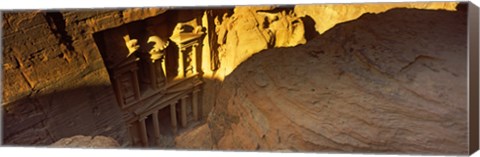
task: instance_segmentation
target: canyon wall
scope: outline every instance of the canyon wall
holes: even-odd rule
[[[213,77],[221,80],[235,69],[238,65],[257,52],[270,48],[279,47],[291,47],[306,43],[306,41],[323,33],[337,24],[356,19],[366,13],[378,14],[393,8],[410,8],[436,10],[448,10],[452,11],[456,10],[457,2],[427,2],[425,3],[396,3],[354,4],[328,4],[306,5],[284,6],[243,6],[235,7],[232,12],[222,12],[210,17],[215,19],[215,28],[216,41],[209,41],[219,43],[212,47],[212,51],[217,51],[219,58],[221,67]]]
[[[215,9],[207,11],[207,18],[209,37],[204,44],[210,47],[205,47],[204,52],[211,52],[208,54],[204,54],[204,64],[202,68],[204,72],[204,77],[207,78],[204,92],[209,94],[204,95],[204,106],[203,115],[206,118],[217,98],[217,95],[222,85],[222,81],[239,65],[253,55],[263,50],[272,48],[297,46],[304,44],[309,40],[323,33],[337,24],[356,19],[364,14],[375,14],[383,12],[393,8],[412,8],[434,10],[447,10],[452,11],[456,10],[457,2],[427,2],[425,3],[401,3],[347,4],[328,4],[306,5],[284,6],[241,6],[233,8],[219,9]]]
[[[93,33],[122,25],[133,21],[140,20],[164,13],[165,9],[127,9],[125,10],[86,10],[53,12],[33,11],[4,12],[2,17],[3,41],[3,90],[2,94],[3,144],[9,145],[13,144],[20,145],[46,145],[62,138],[79,134],[90,135],[106,135],[114,138],[123,145],[128,145],[125,127],[111,88],[109,77],[93,37]]]
[[[201,24],[206,30],[208,36],[204,38],[201,68],[205,83],[203,89],[202,116],[206,119],[216,103],[216,108],[226,104],[221,102],[230,98],[223,93],[229,85],[223,86],[223,82],[236,68],[253,55],[267,49],[298,46],[308,42],[337,24],[355,19],[365,13],[379,13],[398,7],[454,10],[457,3],[407,3],[356,5],[326,5],[272,6],[244,6],[221,9],[208,9],[195,11],[178,9],[174,17],[164,9],[88,10],[68,10],[57,12],[34,11],[4,12],[2,17],[3,63],[2,98],[3,144],[36,145],[50,144],[62,138],[77,135],[95,136],[100,135],[112,137],[123,146],[130,145],[127,131],[114,95],[110,79],[100,52],[101,47],[95,40],[94,34],[140,21],[154,25],[159,22],[171,22],[172,27],[177,27],[177,23]],[[218,128],[213,132],[212,136],[215,142],[211,141],[210,126],[200,126],[201,130],[193,131],[191,136],[207,135],[199,139],[205,143],[197,146],[204,148],[230,148],[228,142],[219,143]],[[193,139],[187,135],[178,138],[179,143],[187,143]],[[231,114],[217,109],[211,118],[215,119],[215,114]],[[191,144],[184,147],[195,148]],[[140,32],[144,27],[138,27]]]
[[[204,63],[203,68],[205,81],[207,82],[204,87],[204,93],[209,93],[204,95],[204,107],[203,114],[206,119],[213,105],[220,87],[224,78],[237,66],[253,54],[265,49],[277,47],[294,46],[302,43],[306,43],[304,36],[304,28],[303,21],[295,16],[293,12],[293,8],[281,8],[270,6],[258,6],[254,7],[246,6],[232,8],[207,10],[209,36],[207,43],[203,45],[209,45],[209,55],[204,57]]]
[[[202,128],[205,133],[211,132],[214,148],[222,150],[251,150],[268,151],[275,150],[298,151],[333,152],[429,153],[465,154],[468,152],[467,98],[467,74],[466,70],[467,48],[466,11],[441,11],[410,9],[393,9],[379,14],[365,14],[356,20],[339,24],[303,45],[289,48],[275,48],[260,52],[239,65],[230,75],[226,77],[208,121],[208,129]]]
[[[439,10],[444,10],[455,11],[457,6],[458,2],[429,2],[407,3],[391,3],[385,2],[383,3],[373,3],[351,4],[332,4],[310,5],[296,5],[294,10],[297,15],[301,17],[308,16],[314,20],[315,24],[315,28],[318,33],[322,34],[329,29],[333,27],[337,24],[356,19],[365,13],[376,14],[384,12],[393,8],[414,8],[418,9]]]

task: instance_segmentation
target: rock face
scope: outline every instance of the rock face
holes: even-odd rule
[[[190,131],[183,133],[179,135],[175,138],[175,148],[178,149],[186,149],[193,150],[191,149],[204,150],[209,150],[213,149],[214,144],[212,140],[211,133],[211,131],[208,125],[204,124],[195,128]]]
[[[97,136],[93,137],[89,136],[78,135],[76,136],[65,138],[63,138],[50,145],[52,147],[70,147],[97,148],[116,148],[120,147],[120,146],[117,141],[109,137],[101,136]]]
[[[381,13],[393,8],[411,8],[422,9],[439,10],[443,10],[456,11],[457,2],[438,2],[434,3],[430,2],[419,2],[417,3],[374,3],[352,4],[332,4],[310,5],[296,5],[294,9],[295,13],[300,17],[308,16],[312,18],[315,23],[315,28],[317,32],[321,34],[333,27],[337,24],[340,23],[356,19],[363,14],[368,13]]]
[[[276,150],[338,152],[441,153],[466,154],[468,150],[466,94],[467,83],[466,70],[466,12],[417,10],[413,9],[394,9],[377,15],[365,14],[356,20],[340,24],[304,45],[290,48],[279,48],[267,50],[254,55],[239,66],[226,78],[220,91],[213,110],[209,116],[208,123],[216,148],[223,150]]]
[[[105,63],[99,51],[105,45],[99,44],[95,36],[109,30],[123,37],[122,29],[155,33],[181,30],[182,24],[201,24],[207,32],[203,42],[201,66],[204,81],[202,115],[205,119],[215,103],[217,104],[208,124],[178,136],[175,140],[178,148],[206,149],[210,148],[280,150],[363,150],[386,151],[432,151],[449,146],[444,152],[458,152],[463,147],[461,130],[465,125],[458,116],[466,113],[460,104],[465,93],[462,86],[445,82],[464,77],[464,72],[453,68],[463,69],[464,65],[452,60],[461,60],[464,56],[465,42],[463,25],[456,24],[465,17],[446,12],[413,12],[410,20],[390,12],[380,16],[366,15],[360,20],[343,24],[335,30],[324,32],[339,23],[355,19],[364,13],[379,13],[395,7],[408,7],[453,10],[456,3],[430,3],[363,5],[316,5],[283,7],[263,6],[197,10],[134,9],[116,10],[75,10],[56,12],[4,12],[2,17],[3,63],[2,99],[3,143],[7,145],[47,145],[62,138],[81,134],[89,136],[104,135],[114,138],[121,146],[130,146],[128,133],[115,97]],[[309,44],[296,48],[275,50],[296,52],[285,56],[274,54],[270,56],[258,55],[251,61],[243,62],[255,54],[266,49],[297,46],[310,40]],[[412,143],[414,135],[432,141],[419,141],[429,143],[436,142],[445,143],[437,146],[420,147]],[[406,128],[417,127],[421,129],[444,129],[434,134]],[[105,41],[108,45],[123,44],[124,38],[119,38]],[[316,113],[342,113],[343,117],[330,116],[316,117]],[[146,43],[147,39],[133,38],[144,35],[133,34],[131,42]],[[438,121],[444,121],[448,114],[458,114],[438,127]],[[384,93],[377,91],[373,86],[386,87]],[[155,27],[166,22],[170,25],[166,29]],[[440,135],[456,135],[444,139],[435,139]],[[314,103],[316,107],[305,107],[303,102]],[[262,63],[256,60],[261,56],[269,59]],[[400,119],[407,115],[421,120]],[[453,52],[459,52],[451,57],[441,56]],[[364,101],[375,102],[348,107]],[[343,114],[351,112],[362,111],[359,115]],[[320,39],[312,39],[320,33],[325,33]],[[446,35],[450,35],[453,40],[443,41]],[[234,69],[241,64],[248,64],[238,70]],[[326,92],[319,95],[308,95],[316,92]],[[272,100],[262,99],[267,96],[276,98]],[[277,91],[286,92],[289,97],[277,97],[286,94]],[[311,117],[315,117],[306,122],[298,122]],[[367,126],[357,125],[366,120]],[[359,128],[348,128],[353,123]],[[393,115],[382,116],[383,111]],[[384,123],[385,119],[395,121],[390,123]],[[429,118],[421,119],[424,112]],[[226,75],[230,77],[223,86]],[[406,26],[404,22],[408,22],[414,26]],[[307,88],[313,93],[304,93]],[[458,32],[448,34],[451,29]],[[238,74],[228,75],[235,70]],[[454,21],[453,16],[461,17]],[[359,120],[351,121],[352,116]],[[362,66],[370,68],[367,72]],[[422,111],[413,112],[414,108]],[[173,72],[177,69],[166,69]],[[258,95],[250,95],[258,91]],[[398,106],[394,102],[402,102]],[[360,134],[368,131],[368,135]]]
[[[203,67],[204,72],[204,77],[207,78],[204,88],[205,93],[210,93],[204,96],[204,115],[207,116],[211,109],[217,94],[224,78],[229,74],[241,63],[254,54],[266,49],[277,47],[288,47],[306,43],[304,20],[296,16],[292,7],[256,6],[240,6],[230,9],[215,9],[208,11],[209,15],[209,41],[204,44],[209,46],[210,56],[204,56],[205,63],[211,63]]]
[[[295,15],[292,8],[282,8],[270,6],[258,6],[254,7],[249,6],[235,7],[232,14],[226,13],[215,18],[215,28],[217,37],[215,41],[218,48],[213,47],[213,51],[217,51],[222,69],[220,71],[221,79],[224,75],[228,75],[235,67],[253,54],[265,49],[276,47],[282,47],[293,46],[305,43],[303,21]]]
[[[323,33],[337,24],[356,19],[365,13],[381,13],[393,8],[410,8],[455,11],[458,2],[428,2],[424,3],[386,3],[364,4],[330,4],[308,5],[282,6],[239,6],[234,8],[232,12],[224,11],[210,18],[215,18],[215,38],[212,39],[211,51],[218,53],[218,63],[220,67],[213,77],[222,80],[227,76],[241,63],[254,54],[269,48],[280,47],[289,47],[304,44],[313,37]]]
[[[208,114],[224,79],[239,65],[244,61],[253,55],[263,50],[278,47],[289,47],[304,44],[308,41],[336,25],[340,23],[356,19],[365,13],[381,13],[393,8],[412,8],[438,10],[455,10],[458,2],[429,2],[427,3],[390,3],[358,4],[330,4],[308,5],[282,6],[246,6],[236,7],[232,9],[217,9],[209,12],[209,23],[215,23],[209,26],[209,40],[204,45],[211,45],[204,52],[210,51],[212,55],[203,56],[207,58],[213,58],[209,61],[203,63],[210,63],[210,65],[204,65],[204,77],[214,80],[208,81],[204,89],[210,94],[204,96],[204,115]]]
[[[3,12],[2,23],[3,56],[2,105],[3,111],[2,115],[3,123],[3,144],[10,145],[47,145],[61,138],[80,134],[95,135],[103,134],[111,136],[123,145],[127,145],[126,129],[121,117],[104,63],[94,40],[93,33],[125,24],[136,20],[140,20],[163,13],[164,9],[127,9],[114,11],[84,10],[57,12],[44,12],[40,11],[28,12]]]

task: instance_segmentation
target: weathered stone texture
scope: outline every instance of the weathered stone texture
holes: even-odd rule
[[[112,90],[109,77],[98,49],[93,37],[93,33],[122,25],[126,23],[144,19],[163,13],[165,9],[129,9],[125,10],[113,10],[109,11],[83,10],[54,12],[34,11],[4,12],[2,21],[3,59],[3,94],[2,105],[4,109],[3,118],[3,144],[24,144],[42,145],[49,144],[61,138],[78,134],[97,135],[107,135],[113,137],[123,145],[128,145],[125,127]]]
[[[176,148],[197,149],[212,149],[313,151],[433,152],[454,153],[466,153],[466,122],[465,93],[466,84],[462,84],[466,76],[464,69],[466,30],[465,16],[458,12],[444,11],[454,10],[457,3],[441,3],[402,3],[373,5],[301,5],[293,7],[245,6],[231,9],[191,10],[164,13],[166,9],[81,10],[50,12],[37,11],[29,12],[4,13],[2,18],[3,62],[3,144],[47,145],[62,138],[78,135],[85,135],[90,137],[80,137],[80,143],[90,140],[94,136],[100,135],[112,137],[122,146],[130,145],[128,134],[115,98],[106,68],[93,34],[140,20],[144,21],[113,30],[122,36],[121,28],[138,33],[144,31],[144,26],[167,22],[168,30],[179,31],[180,23],[202,24],[208,29],[204,47],[202,62],[202,69],[205,79],[203,90],[202,116],[208,117],[208,123],[175,137]],[[386,11],[396,7],[431,9],[446,9],[441,11],[397,9]],[[103,42],[122,44],[122,38]],[[132,32],[132,36],[143,36]]]
[[[230,73],[233,69],[252,55],[262,50],[275,47],[283,47],[294,46],[305,43],[303,21],[293,14],[293,8],[282,8],[270,6],[257,6],[253,7],[249,6],[242,6],[240,7],[235,7],[232,14],[225,13],[217,17],[215,17],[217,22],[215,28],[217,37],[217,41],[210,41],[217,43],[219,47],[214,47],[214,51],[218,51],[221,68],[216,77],[221,80]]]
[[[212,139],[211,137],[211,133],[210,129],[207,124],[203,124],[203,125],[197,127],[191,130],[192,131],[185,132],[179,135],[175,138],[175,148],[180,149],[186,149],[190,150],[194,149],[199,150],[209,150],[213,149],[214,144]]]
[[[216,38],[211,38],[212,45],[212,51],[217,51],[219,60],[221,66],[213,77],[217,79],[222,80],[232,72],[235,68],[252,55],[269,48],[280,47],[290,47],[304,44],[313,37],[323,33],[337,24],[356,19],[366,13],[381,13],[393,8],[411,8],[437,10],[455,10],[458,2],[428,2],[424,3],[392,3],[370,4],[325,4],[311,5],[279,6],[241,6],[235,7],[231,13],[226,12],[210,18],[215,18],[216,24],[214,28]]]
[[[329,29],[340,23],[345,22],[356,19],[363,14],[368,13],[378,14],[394,8],[414,8],[418,9],[441,10],[447,10],[452,11],[456,10],[457,2],[426,2],[406,3],[399,2],[395,3],[375,3],[353,4],[328,4],[306,5],[296,5],[294,10],[297,15],[301,17],[306,16],[310,16],[315,22],[315,27],[318,33],[322,34]]]
[[[425,3],[392,3],[370,4],[329,4],[307,5],[283,6],[242,6],[236,7],[230,10],[226,9],[219,9],[211,11],[209,15],[209,23],[215,24],[209,26],[210,40],[209,42],[211,54],[216,54],[206,56],[214,59],[208,62],[215,66],[216,71],[209,71],[212,66],[204,66],[205,73],[205,77],[213,80],[208,80],[205,88],[207,92],[212,94],[206,95],[204,103],[205,105],[205,111],[209,111],[221,86],[220,82],[234,70],[239,65],[253,55],[263,50],[276,47],[290,47],[304,44],[309,40],[331,28],[337,24],[356,19],[366,13],[381,13],[393,8],[411,8],[437,10],[455,10],[458,2],[429,2]]]
[[[279,48],[267,50],[254,55],[235,69],[225,80],[217,98],[215,106],[209,117],[208,123],[216,148],[222,150],[281,150],[327,152],[365,152],[466,154],[468,150],[467,100],[466,45],[466,12],[440,11],[409,9],[393,9],[377,15],[365,14],[356,20],[340,24],[304,45],[291,48]]]
[[[52,147],[66,147],[79,148],[77,147],[84,148],[116,148],[120,147],[120,146],[117,141],[109,137],[101,136],[96,136],[94,137],[90,136],[76,135],[76,136],[65,138],[63,138],[50,145]]]

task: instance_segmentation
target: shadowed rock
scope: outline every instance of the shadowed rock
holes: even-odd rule
[[[304,45],[291,48],[280,48],[267,50],[254,55],[236,68],[225,80],[209,119],[209,125],[214,142],[219,150],[278,150],[336,152],[442,153],[455,154],[464,154],[468,152],[466,76],[466,16],[465,12],[419,10],[413,9],[394,9],[381,14],[366,14],[356,20],[340,24]]]

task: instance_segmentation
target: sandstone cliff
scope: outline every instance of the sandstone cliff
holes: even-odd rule
[[[219,60],[221,67],[213,77],[221,80],[230,73],[241,63],[254,54],[269,48],[280,47],[289,47],[304,44],[313,37],[323,33],[337,24],[356,19],[366,13],[380,13],[395,8],[410,8],[436,10],[448,10],[452,11],[456,10],[457,2],[427,2],[423,3],[402,3],[348,4],[328,4],[306,5],[284,6],[241,6],[235,7],[231,13],[227,12],[211,18],[216,18],[215,35],[218,36],[217,41],[209,41],[218,43],[218,49],[217,46],[211,47],[212,51],[219,51]]]
[[[365,14],[356,20],[340,24],[304,45],[290,48],[279,48],[263,51],[253,56],[238,66],[225,80],[208,120],[208,124],[216,148],[223,150],[267,150],[369,152],[430,153],[444,153],[465,154],[468,149],[467,137],[466,80],[466,16],[465,12],[419,10],[413,9],[394,9],[380,14]]]
[[[210,51],[210,55],[204,55],[205,59],[203,67],[204,72],[204,77],[213,81],[206,80],[205,92],[212,93],[204,96],[204,116],[208,115],[223,81],[238,65],[253,55],[263,50],[278,47],[289,47],[304,44],[309,40],[323,33],[337,24],[356,19],[366,13],[381,13],[393,8],[411,8],[435,10],[456,10],[457,2],[427,2],[425,3],[394,3],[338,4],[301,5],[289,6],[241,6],[233,8],[215,9],[207,16],[209,20],[212,24],[208,26],[210,36],[209,41],[205,41],[205,52]]]
[[[164,13],[165,9],[151,9],[99,10],[74,10],[58,12],[31,11],[3,12],[2,22],[3,58],[2,101],[3,137],[3,144],[10,145],[46,145],[62,138],[79,134],[96,135],[102,134],[111,136],[123,145],[128,145],[125,126],[118,107],[116,103],[108,74],[106,70],[93,36],[96,32],[111,28]]]
[[[92,136],[75,135],[77,136],[67,137],[69,138],[63,138],[50,145],[52,147],[62,147],[79,148],[77,147],[84,148],[119,148],[120,146],[117,141],[109,137],[101,136],[90,137]]]
[[[200,24],[206,28],[207,36],[204,41],[201,66],[205,84],[203,88],[203,117],[208,119],[208,125],[203,125],[175,137],[176,148],[311,151],[435,152],[462,153],[466,151],[465,83],[465,71],[466,45],[465,15],[455,11],[456,2],[434,3],[394,3],[390,4],[269,6],[241,7],[218,9],[195,10],[133,9],[104,11],[94,10],[85,10],[50,12],[37,11],[4,13],[2,18],[3,62],[2,98],[3,118],[3,143],[9,145],[47,145],[62,138],[80,134],[90,136],[103,135],[112,137],[122,146],[129,146],[129,136],[113,91],[110,79],[100,52],[103,45],[96,42],[95,34],[107,30],[121,34],[117,29],[129,25],[137,31],[131,36],[142,37],[142,31],[168,22],[160,31],[169,31],[181,23]],[[400,9],[388,10],[400,7],[438,10],[442,11]],[[121,38],[111,43],[122,45]]]
[[[295,13],[301,17],[306,16],[310,16],[315,22],[315,28],[317,32],[321,34],[333,27],[337,24],[340,23],[356,19],[363,14],[368,13],[374,13],[376,14],[384,12],[394,8],[413,8],[420,9],[439,10],[443,10],[456,11],[457,2],[428,2],[406,3],[400,3],[386,2],[384,3],[374,3],[352,4],[332,4],[310,5],[296,5],[294,9]]]

